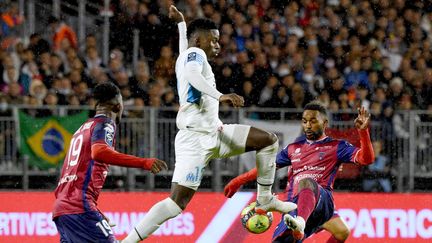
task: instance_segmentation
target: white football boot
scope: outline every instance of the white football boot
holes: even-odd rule
[[[304,238],[305,220],[301,217],[300,216],[294,217],[288,214],[287,213],[284,217],[284,221],[288,228],[292,230],[292,234],[293,236],[296,240],[300,240]]]
[[[278,199],[275,195],[272,195],[270,199],[267,203],[261,203],[257,200],[255,211],[260,214],[264,214],[267,212],[272,211],[276,211],[282,213],[287,213],[297,208],[297,206],[295,203],[282,201]]]

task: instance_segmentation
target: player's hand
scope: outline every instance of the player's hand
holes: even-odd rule
[[[370,115],[366,109],[362,106],[361,108],[358,108],[358,115],[354,122],[357,129],[367,129],[368,127],[369,122],[370,118]]]
[[[157,159],[156,159],[153,163],[150,170],[151,172],[151,173],[155,174],[158,173],[163,170],[167,170],[168,168],[168,167],[165,161],[164,161]]]
[[[224,188],[224,195],[229,198],[231,198],[240,188],[243,184],[243,183],[235,178],[236,179],[231,180]]]
[[[169,18],[173,19],[176,23],[184,22],[185,20],[183,14],[173,5],[171,5],[169,9]]]
[[[238,95],[234,93],[230,93],[232,94],[225,94],[221,96],[220,95],[219,101],[222,103],[228,103],[232,105],[234,107],[243,107],[244,105],[244,99],[243,97]]]

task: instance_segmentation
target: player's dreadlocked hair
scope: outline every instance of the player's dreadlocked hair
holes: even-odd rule
[[[120,90],[116,85],[111,82],[103,82],[105,83],[98,84],[93,90],[93,96],[96,101],[96,104],[105,103],[110,101],[120,94]]]
[[[327,111],[325,107],[320,102],[316,101],[312,101],[305,105],[304,110],[312,110],[319,111],[321,115],[327,117]]]
[[[207,19],[199,18],[201,19],[196,19],[191,22],[187,28],[187,37],[188,39],[196,32],[200,30],[207,30],[218,29],[216,23],[211,20]]]

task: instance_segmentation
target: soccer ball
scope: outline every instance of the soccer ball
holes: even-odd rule
[[[256,202],[253,202],[250,204],[242,210],[241,215],[241,222],[245,229],[252,233],[256,234],[260,234],[268,230],[271,226],[273,220],[273,216],[272,212],[268,212],[265,214],[259,214],[255,212],[255,210]]]

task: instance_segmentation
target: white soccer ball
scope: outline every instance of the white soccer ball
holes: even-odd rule
[[[272,212],[268,212],[264,214],[258,214],[255,210],[256,202],[253,202],[247,206],[242,210],[241,215],[241,222],[245,229],[252,233],[256,234],[260,234],[268,230],[271,226],[273,220],[273,216]]]

